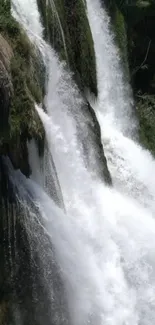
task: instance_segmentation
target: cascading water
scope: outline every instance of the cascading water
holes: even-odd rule
[[[117,184],[117,190],[105,186],[97,174],[92,173],[98,160],[92,159],[91,170],[86,168],[82,147],[82,139],[78,135],[79,123],[82,123],[83,130],[87,129],[87,120],[82,113],[83,100],[80,94],[64,64],[60,63],[56,55],[49,45],[45,43],[42,37],[42,28],[36,1],[32,0],[12,0],[15,16],[24,27],[40,52],[48,72],[45,102],[46,114],[41,107],[35,106],[45,127],[48,145],[55,164],[63,196],[66,213],[56,206],[53,200],[45,193],[40,176],[38,177],[34,170],[35,165],[34,160],[35,155],[30,158],[33,180],[28,180],[10,168],[10,178],[18,190],[18,199],[22,209],[29,209],[31,220],[26,219],[27,230],[33,240],[33,229],[31,225],[38,214],[37,226],[34,231],[35,243],[39,226],[48,237],[48,247],[52,246],[44,260],[43,267],[46,268],[46,263],[53,253],[64,288],[66,301],[61,305],[54,305],[59,316],[63,305],[69,312],[69,316],[54,317],[54,324],[68,323],[75,325],[93,324],[100,325],[153,325],[155,320],[155,264],[154,260],[155,242],[155,221],[153,217],[153,181],[146,182],[145,170],[136,164],[135,157],[125,151],[122,139],[138,152],[153,170],[154,163],[151,157],[128,137],[132,118],[128,85],[123,85],[123,76],[117,60],[118,54],[109,32],[109,25],[106,14],[101,8],[99,0],[87,0],[88,15],[94,39],[98,71],[99,99],[96,105],[97,114],[102,130],[103,143],[107,142],[106,151],[109,160],[115,187]],[[54,266],[49,261],[43,277],[48,279],[54,275],[48,268]],[[118,192],[119,188],[126,190],[128,197]],[[146,207],[139,203],[146,197]],[[132,198],[134,187],[137,199]],[[45,253],[44,240],[41,247]],[[124,183],[129,178],[129,187]],[[114,170],[113,161],[117,165]],[[90,153],[92,143],[90,138]],[[41,250],[41,260],[44,255]],[[51,313],[51,325],[53,321]],[[52,290],[49,284],[49,291]]]
[[[99,99],[97,103],[97,108],[99,112],[103,113],[107,126],[112,127],[116,126],[117,130],[122,132],[125,136],[126,135],[134,136],[136,131],[136,120],[132,113],[133,99],[131,90],[128,84],[125,80],[121,67],[121,62],[119,50],[117,48],[114,44],[114,38],[110,28],[110,19],[107,14],[103,9],[101,5],[101,1],[97,0],[86,0],[87,6],[88,16],[94,41],[95,48],[97,69],[98,83],[99,95]]]
[[[109,19],[105,11],[102,7],[99,1],[87,0],[88,16],[94,40],[96,54],[99,94],[99,99],[93,106],[97,115],[101,128],[103,145],[105,150],[109,168],[112,176],[114,186],[123,192],[125,191],[131,196],[139,200],[140,203],[150,208],[154,211],[155,207],[154,203],[155,193],[154,184],[155,180],[153,171],[155,166],[153,158],[149,152],[141,148],[139,144],[135,142],[137,124],[135,118],[132,113],[132,105],[133,103],[131,91],[127,83],[123,79],[123,74],[121,70],[121,61],[113,39],[112,33],[110,32]]]
[[[59,27],[61,34],[62,39],[65,53],[66,60],[68,61],[68,57],[66,44],[65,39],[64,33],[61,23],[58,12],[57,11],[55,3],[53,0],[49,0],[49,3],[51,7],[53,12],[56,17]],[[54,39],[54,34],[53,37]],[[54,43],[54,40],[53,41]]]

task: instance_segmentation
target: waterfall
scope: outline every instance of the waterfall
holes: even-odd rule
[[[133,99],[131,90],[128,84],[125,79],[121,66],[121,62],[120,55],[119,51],[115,45],[114,37],[111,31],[110,23],[110,19],[107,14],[103,9],[101,5],[101,1],[97,0],[87,0],[86,2],[87,4],[88,16],[94,41],[96,57],[98,82],[99,98],[97,108],[100,114],[104,114],[104,117],[106,121],[105,124],[110,127],[116,126],[118,131],[120,131],[125,135],[129,135],[133,137],[136,131],[136,120],[132,113]]]
[[[109,20],[105,12],[101,7],[99,0],[87,0],[88,16],[94,40],[98,74],[99,99],[93,106],[101,127],[103,144],[105,148],[109,166],[114,183],[114,187],[109,188],[94,170],[99,169],[88,126],[88,120],[83,111],[84,101],[64,62],[60,62],[55,52],[43,39],[43,31],[37,6],[36,0],[12,0],[14,14],[40,52],[47,72],[45,104],[46,112],[37,104],[36,108],[45,128],[48,147],[48,155],[52,157],[56,170],[63,198],[65,209],[58,207],[44,186],[40,164],[31,143],[29,151],[32,174],[32,179],[26,179],[19,171],[15,171],[6,163],[9,169],[10,181],[16,189],[18,202],[23,215],[24,225],[27,231],[33,258],[37,252],[43,286],[43,301],[48,296],[45,302],[49,318],[46,318],[46,310],[40,311],[37,319],[40,324],[105,325],[153,325],[155,320],[155,264],[154,260],[155,242],[154,199],[153,179],[154,161],[150,154],[141,148],[135,141],[136,125],[132,112],[132,98],[130,89],[123,77],[123,73],[120,66],[119,55],[110,32]],[[91,166],[87,169],[83,149],[83,141],[88,141],[87,148],[89,146]]]
[[[135,140],[136,130],[138,127],[136,120],[132,113],[132,107],[133,101],[131,91],[128,85],[123,78],[123,73],[120,64],[121,64],[119,54],[114,42],[113,36],[110,30],[110,22],[106,12],[102,7],[99,0],[87,0],[88,16],[93,36],[95,48],[97,63],[99,95],[98,101],[94,104],[92,103],[100,124],[102,136],[102,140],[108,162],[108,166],[110,170],[115,188],[122,191],[135,198],[143,205],[154,211],[155,207],[154,201],[155,197],[155,192],[154,185],[155,179],[153,171],[155,167],[154,161],[150,153],[139,145]]]
[[[61,34],[62,39],[65,53],[66,59],[68,61],[67,47],[66,45],[64,33],[62,26],[61,21],[59,17],[59,16],[54,0],[49,0],[49,3],[52,8],[54,14],[55,14],[59,27]]]

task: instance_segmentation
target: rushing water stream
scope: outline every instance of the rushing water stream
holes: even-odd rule
[[[105,12],[101,7],[99,0],[87,0],[88,16],[94,40],[97,64],[99,94],[98,101],[93,105],[101,128],[103,143],[113,181],[113,188],[108,188],[94,171],[98,164],[92,144],[87,121],[82,110],[84,103],[78,90],[64,64],[60,62],[52,48],[43,40],[42,33],[43,29],[40,20],[36,0],[12,0],[13,13],[26,30],[29,36],[39,50],[47,70],[47,82],[45,102],[46,113],[40,105],[36,107],[44,126],[50,155],[55,166],[64,202],[64,209],[58,208],[51,197],[47,192],[42,180],[41,170],[37,174],[35,168],[39,169],[34,147],[29,146],[30,161],[32,170],[33,180],[28,180],[19,173],[10,169],[11,178],[18,189],[18,196],[21,207],[25,212],[25,206],[30,211],[31,219],[27,221],[27,230],[31,229],[31,234],[33,238],[31,223],[33,224],[37,214],[40,226],[51,241],[54,248],[54,257],[58,266],[65,294],[65,303],[56,306],[58,316],[64,306],[69,311],[63,316],[54,318],[54,324],[91,325],[154,325],[155,318],[155,221],[153,213],[155,209],[154,198],[155,194],[154,183],[154,161],[150,154],[144,150],[135,142],[136,134],[136,123],[132,111],[132,98],[130,88],[124,80],[118,52],[114,44],[109,25],[109,20]],[[43,241],[41,247],[44,253],[40,252],[43,265],[45,269],[44,276],[49,279],[51,263],[46,264],[53,251],[49,249],[47,257]],[[87,132],[87,139],[90,150],[92,164],[88,171],[82,149],[82,140],[86,138],[84,132]],[[51,287],[46,280],[46,287],[54,300]],[[83,129],[83,134],[78,135],[79,128]],[[42,319],[41,325],[46,324]]]
[[[123,82],[123,75],[120,64],[121,64],[118,51],[114,45],[113,37],[110,31],[109,20],[106,13],[101,7],[99,1],[87,0],[88,8],[88,14],[94,41],[97,59],[97,60],[99,95],[99,100],[94,106],[100,125],[102,134],[102,139],[114,185],[117,189],[127,193],[131,196],[136,198],[142,204],[146,205],[154,211],[155,204],[154,203],[155,190],[154,185],[155,179],[153,171],[155,166],[154,160],[149,152],[143,149],[134,140],[136,137],[137,121],[133,114],[133,103],[131,91],[127,83]],[[100,37],[97,36],[101,33]]]

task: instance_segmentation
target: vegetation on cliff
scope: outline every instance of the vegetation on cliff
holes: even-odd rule
[[[0,145],[1,154],[8,154],[15,166],[21,169],[24,173],[28,174],[29,172],[27,154],[27,148],[26,143],[28,139],[34,138],[38,141],[43,140],[44,136],[43,128],[35,110],[34,102],[40,103],[42,101],[43,87],[41,75],[42,65],[35,49],[28,39],[25,33],[11,14],[10,1],[3,1],[0,5],[0,55],[1,77],[2,82],[1,85],[1,94],[6,93],[6,96],[2,96],[1,101],[1,117],[3,116],[6,118],[1,122],[5,127],[1,128]],[[7,61],[7,63],[5,53],[9,47],[10,54]],[[4,84],[3,79],[4,81],[7,73],[8,85]],[[6,100],[8,102],[6,108]],[[3,66],[5,69],[1,70]]]
[[[28,274],[30,270],[30,259],[30,251],[25,232],[22,225],[23,218],[18,206],[16,198],[13,190],[10,186],[8,179],[8,171],[4,168],[3,156],[9,156],[15,168],[20,168],[24,174],[29,175],[30,171],[28,160],[27,145],[27,141],[33,137],[42,144],[44,141],[44,131],[40,121],[35,111],[34,102],[40,103],[43,97],[42,64],[35,49],[20,26],[12,16],[10,0],[2,0],[0,3],[0,217],[0,263],[1,267],[0,274],[0,324],[4,325],[9,324],[14,324],[13,315],[13,304],[15,303],[17,291],[20,302],[24,312],[22,304],[23,295],[27,298],[30,290],[26,286],[32,287],[31,282],[28,286]],[[27,260],[28,265],[23,272],[23,266],[24,260]],[[30,308],[26,300],[24,302],[28,310]],[[24,282],[20,275],[22,271]],[[15,248],[15,235],[17,239]],[[22,296],[21,292],[22,287]]]
[[[47,315],[46,304],[31,303],[31,298],[33,293],[32,278],[39,282],[39,270],[36,278],[37,250],[32,264],[31,258],[31,249],[29,245],[25,227],[22,222],[24,218],[18,206],[16,199],[7,179],[8,175],[4,168],[2,155],[8,155],[16,168],[20,168],[24,174],[30,175],[27,148],[27,140],[34,138],[39,142],[44,143],[44,133],[43,128],[35,110],[34,102],[40,103],[43,99],[44,89],[43,71],[44,67],[35,48],[11,14],[11,5],[10,0],[1,0],[0,5],[0,136],[0,213],[1,217],[0,238],[0,260],[1,264],[0,281],[0,324],[8,324],[10,302],[14,300],[15,289],[21,304],[21,308],[24,314],[24,305],[27,310],[26,317],[26,322],[35,324],[40,322],[34,319],[34,309],[36,317],[41,317],[42,312],[41,305],[44,310],[44,314]],[[125,68],[130,69],[130,79],[133,87],[140,127],[139,133],[141,142],[155,155],[155,65],[154,61],[155,53],[155,6],[154,1],[138,1],[106,0],[107,7],[111,15],[115,34]],[[37,0],[40,10],[44,27],[44,36],[53,46],[62,60],[66,60],[67,65],[72,71],[77,84],[83,93],[87,87],[97,96],[96,64],[93,41],[86,13],[85,0],[49,0],[46,5],[44,0]],[[100,128],[92,108],[86,103],[83,108],[91,121],[90,126],[92,137],[93,146],[98,145],[95,153],[100,165],[100,176],[104,178],[108,184],[112,182],[101,142]],[[86,144],[83,144],[87,166],[89,169],[89,148],[85,148]],[[40,287],[39,291],[41,303],[46,294]],[[16,237],[18,241],[14,242],[14,221],[16,225]],[[15,258],[14,246],[10,244],[10,240],[14,243],[17,254]],[[9,255],[14,260],[9,260],[5,249]],[[12,272],[12,261],[14,263]],[[27,262],[24,270],[25,260]]]
[[[42,19],[42,21],[44,28],[44,37],[49,41],[56,51],[60,59],[66,61],[68,67],[73,73],[73,77],[79,88],[83,97],[85,97],[85,91],[90,90],[96,97],[98,93],[97,86],[96,66],[96,62],[93,39],[87,16],[86,2],[82,0],[50,0],[45,4],[44,0],[37,0]],[[83,106],[83,111],[85,111],[92,124],[92,136],[96,150],[96,154],[99,158],[100,164],[100,175],[107,183],[111,184],[111,177],[107,165],[106,157],[105,157],[101,139],[100,127],[92,108],[87,102]]]

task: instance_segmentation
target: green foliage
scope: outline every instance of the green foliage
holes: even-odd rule
[[[5,16],[3,15],[8,15],[9,16],[10,15],[11,5],[11,0],[1,0],[0,7],[0,15]]]
[[[3,33],[5,36],[10,37],[14,36],[14,35],[18,34],[19,30],[19,28],[18,24],[13,18],[10,13],[11,6],[10,4],[10,0],[4,1],[6,0],[1,0],[0,7],[0,33]]]

